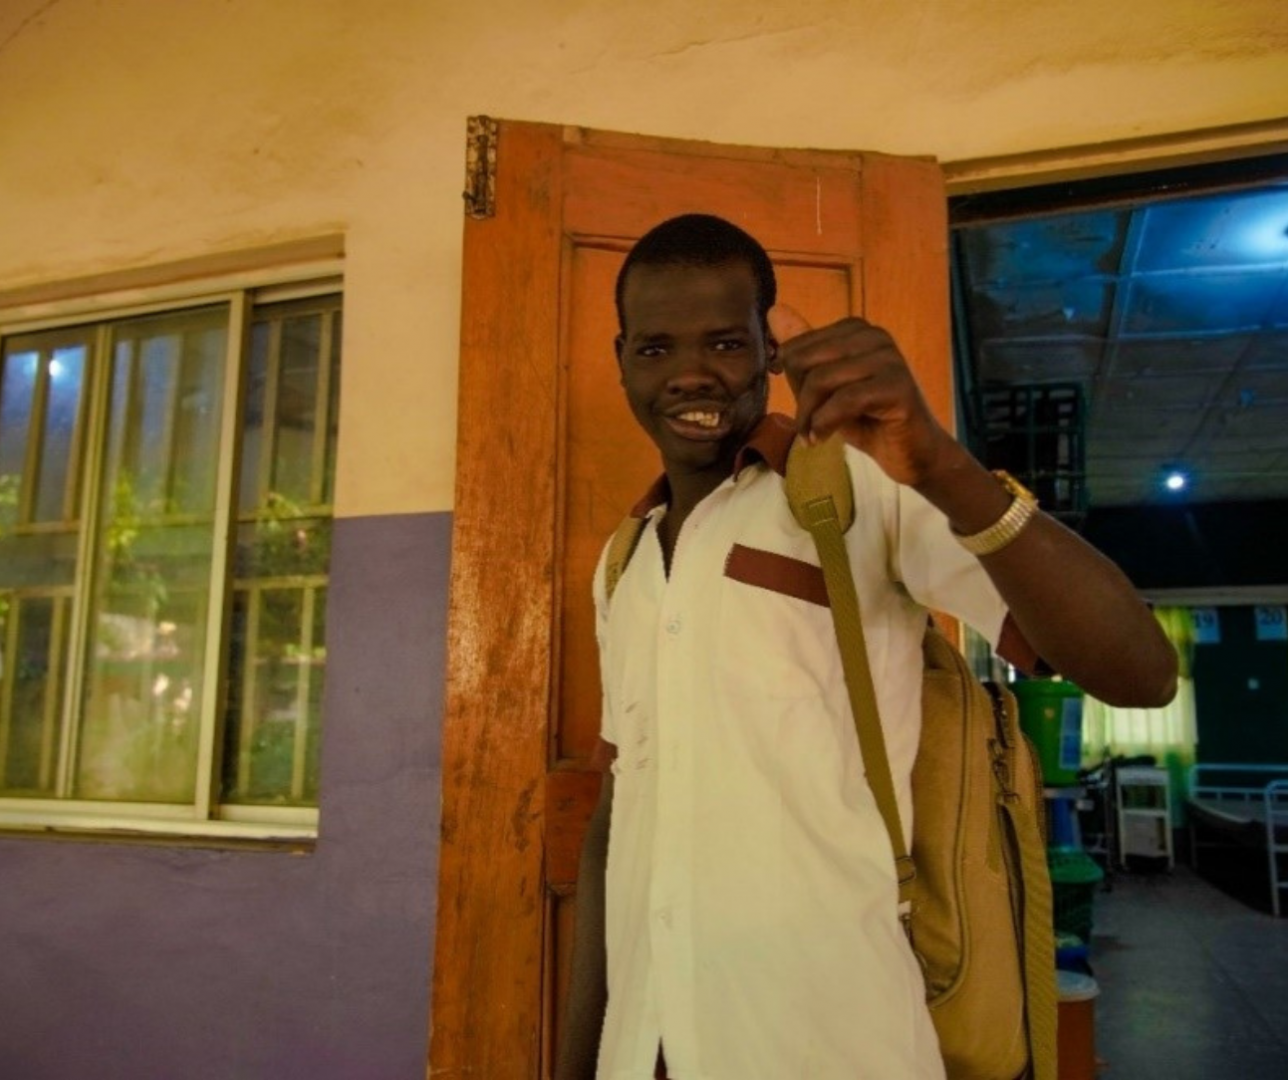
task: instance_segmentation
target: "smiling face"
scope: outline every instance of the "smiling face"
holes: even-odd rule
[[[740,262],[714,266],[636,264],[630,271],[623,290],[623,331],[616,343],[622,384],[635,417],[659,449],[675,497],[692,490],[699,499],[730,474],[736,453],[766,412],[769,372],[775,369],[775,350],[758,315],[756,281],[748,265]]]

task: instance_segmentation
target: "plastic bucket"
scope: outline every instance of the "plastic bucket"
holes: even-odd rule
[[[1055,934],[1056,956],[1056,966],[1058,970],[1062,970],[1083,973],[1087,973],[1088,951],[1087,945],[1077,935],[1060,931]]]
[[[1095,1080],[1096,1068],[1094,1022],[1095,999],[1099,994],[1099,987],[1093,977],[1077,972],[1057,970],[1058,1007],[1058,1029],[1057,1040],[1058,1080]]]
[[[1083,693],[1074,683],[1059,679],[1024,679],[1016,682],[1010,686],[1017,700],[1021,727],[1037,748],[1045,785],[1053,786],[1077,784],[1077,773],[1081,765],[1081,749]]]
[[[1090,945],[1093,923],[1093,913],[1095,892],[1104,878],[1104,872],[1084,851],[1076,849],[1048,849],[1048,863],[1052,886],[1053,912],[1054,927],[1057,931],[1074,935]]]
[[[1080,833],[1077,817],[1077,798],[1061,795],[1046,800],[1048,835],[1048,846],[1060,849],[1080,849]],[[1063,789],[1075,793],[1081,792],[1079,788]]]

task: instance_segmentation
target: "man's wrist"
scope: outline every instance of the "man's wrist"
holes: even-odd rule
[[[946,517],[954,532],[959,535],[970,535],[987,528],[999,520],[1011,504],[1012,497],[989,471],[963,446],[954,439],[940,456],[935,468],[928,471],[914,489]]]
[[[1037,501],[1033,494],[1008,473],[999,470],[992,474],[1002,488],[1011,496],[1010,504],[998,519],[984,529],[965,535],[954,529],[954,536],[965,549],[980,558],[999,552],[1014,542],[1029,524],[1038,510]]]

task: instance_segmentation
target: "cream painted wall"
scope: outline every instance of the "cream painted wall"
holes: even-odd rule
[[[0,18],[0,291],[343,230],[347,247],[345,366],[337,512],[349,516],[448,509],[452,504],[464,123],[473,113],[731,142],[930,153],[950,161],[1288,116],[1288,5],[1281,0],[1164,0],[1052,2],[1037,0],[706,0],[491,0],[2,0]]]

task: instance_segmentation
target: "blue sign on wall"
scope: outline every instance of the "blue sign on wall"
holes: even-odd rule
[[[1260,641],[1288,641],[1288,610],[1283,606],[1257,606],[1254,611],[1254,617],[1256,632],[1256,639]]]
[[[1213,607],[1191,608],[1194,634],[1194,641],[1196,645],[1219,644],[1221,640],[1219,615],[1217,609]]]

